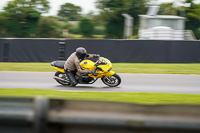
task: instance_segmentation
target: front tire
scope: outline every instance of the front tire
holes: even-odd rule
[[[119,75],[115,73],[114,75],[107,77],[105,77],[101,78],[102,82],[107,85],[111,87],[115,87],[119,85],[121,83],[121,79]]]
[[[65,80],[66,80],[66,82],[64,81],[59,80],[55,79],[59,84],[64,85],[69,85],[70,83],[69,79],[66,74],[61,72],[57,71],[54,76],[56,76]]]

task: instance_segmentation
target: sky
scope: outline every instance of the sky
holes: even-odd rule
[[[95,1],[97,0],[48,0],[50,4],[50,8],[51,6],[49,13],[47,14],[45,14],[45,16],[49,15],[56,16],[58,11],[59,10],[61,5],[65,3],[71,3],[75,5],[80,6],[82,9],[82,14],[86,14],[90,11],[98,12],[98,8],[97,10],[95,6]],[[4,10],[3,9],[3,7],[5,7],[7,5],[8,1],[13,1],[11,0],[0,0],[0,11]],[[160,2],[171,2],[176,0],[157,0]],[[198,1],[200,2],[200,0],[195,0]]]

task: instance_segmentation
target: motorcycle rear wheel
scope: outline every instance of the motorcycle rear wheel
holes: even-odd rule
[[[114,75],[107,77],[105,77],[101,78],[102,82],[107,85],[111,87],[115,87],[119,85],[121,83],[121,79],[119,75],[115,73]]]
[[[65,80],[66,80],[66,82],[64,81],[59,80],[55,79],[59,84],[64,85],[69,85],[70,83],[69,79],[66,74],[61,72],[57,71],[54,76],[56,76]]]

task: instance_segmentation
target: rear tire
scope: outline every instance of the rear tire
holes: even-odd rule
[[[66,82],[64,81],[59,80],[55,79],[58,83],[65,86],[65,85],[69,85],[70,83],[69,79],[66,74],[61,72],[57,71],[54,76],[56,76],[65,80],[66,80]]]
[[[121,79],[119,75],[115,73],[114,75],[107,77],[105,77],[101,78],[102,82],[107,85],[111,87],[115,87],[119,85],[121,83]]]

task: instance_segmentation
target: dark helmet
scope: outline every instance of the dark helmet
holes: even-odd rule
[[[82,47],[80,47],[76,49],[76,54],[79,59],[84,60],[85,56],[86,58],[87,53],[86,49]]]

